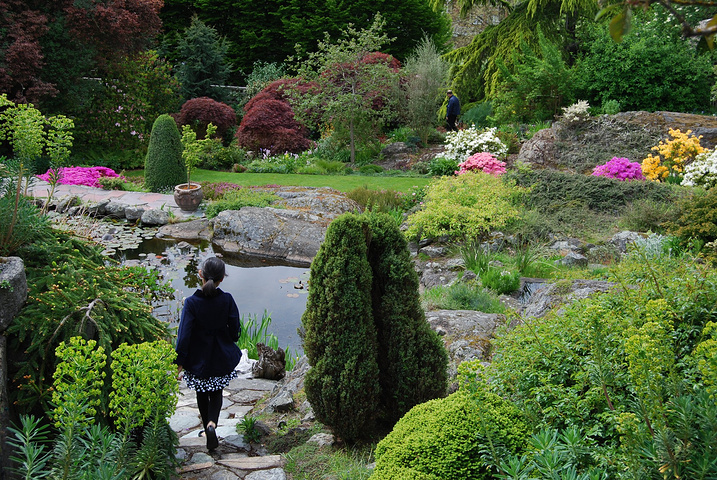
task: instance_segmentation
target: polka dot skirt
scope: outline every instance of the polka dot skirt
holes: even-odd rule
[[[231,373],[223,376],[210,377],[206,378],[200,378],[193,375],[188,371],[185,371],[184,378],[188,387],[198,392],[208,392],[220,390],[226,388],[232,379],[238,377],[238,372],[234,369]]]

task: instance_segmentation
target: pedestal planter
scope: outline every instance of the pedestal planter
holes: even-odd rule
[[[174,199],[176,204],[182,211],[193,212],[197,210],[203,198],[203,193],[201,185],[195,183],[189,184],[184,184],[176,185],[174,192]]]

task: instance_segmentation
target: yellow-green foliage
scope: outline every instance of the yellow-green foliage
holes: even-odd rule
[[[600,444],[592,455],[598,466],[609,471],[607,478],[618,478],[618,471],[637,472],[636,478],[710,478],[698,474],[705,465],[714,473],[717,412],[704,398],[717,379],[717,344],[713,325],[717,319],[717,276],[713,269],[668,256],[657,259],[632,256],[624,259],[611,273],[616,285],[612,291],[581,300],[543,318],[531,318],[493,340],[493,360],[478,376],[478,385],[514,402],[533,421],[536,428],[558,429],[579,428]]]
[[[182,130],[181,142],[183,148],[182,155],[187,173],[187,183],[191,184],[191,174],[196,166],[201,162],[201,154],[206,148],[211,148],[211,144],[218,142],[211,138],[218,128],[210,122],[206,128],[205,138],[201,140],[197,140],[196,132],[188,125],[183,125]]]
[[[418,405],[409,411],[395,426],[392,432],[376,446],[376,469],[370,480],[401,478],[408,478],[409,472],[414,473],[413,478],[456,480],[493,478],[488,469],[492,462],[491,451],[502,454],[519,453],[525,446],[530,430],[521,413],[514,405],[496,395],[481,391],[471,394],[463,389],[445,398],[434,400]]]
[[[674,334],[673,326],[670,318],[673,314],[664,299],[647,301],[644,323],[637,328],[633,327],[627,330],[627,337],[625,341],[625,351],[628,364],[628,371],[634,385],[634,389],[646,412],[651,418],[654,426],[663,415],[663,399],[667,397],[666,378],[674,376],[675,358],[671,343],[671,338]]]
[[[704,383],[708,392],[713,399],[717,399],[717,322],[708,322],[705,327],[703,333],[704,340],[696,347],[696,354],[698,362],[698,367],[703,376]]]
[[[423,473],[412,468],[400,467],[394,467],[390,468],[384,468],[380,470],[376,470],[370,478],[370,480],[440,480],[440,478],[434,475]]]
[[[407,220],[409,227],[406,232],[407,238],[422,238],[443,236],[477,238],[493,230],[501,228],[519,217],[520,212],[517,206],[519,195],[526,190],[519,188],[511,181],[480,172],[470,172],[456,177],[443,177],[431,183],[425,198],[423,209],[410,215]]]
[[[55,350],[55,354],[58,361],[54,375],[54,389],[52,393],[52,401],[55,406],[53,416],[57,428],[69,424],[88,425],[94,423],[93,418],[97,413],[97,408],[101,403],[101,397],[105,374],[104,369],[107,357],[103,348],[97,346],[97,342],[93,340],[85,341],[81,336],[69,338],[69,342],[61,342]]]
[[[112,352],[112,391],[110,395],[110,411],[119,430],[125,433],[135,427],[144,425],[149,419],[168,418],[173,414],[177,402],[178,384],[176,380],[176,367],[173,362],[177,354],[167,341],[156,341],[133,345],[123,344]]]

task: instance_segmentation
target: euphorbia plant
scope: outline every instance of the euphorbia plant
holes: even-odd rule
[[[206,143],[215,141],[210,137],[216,132],[217,127],[210,122],[207,126],[206,134],[204,139],[198,141],[196,133],[189,125],[182,126],[182,136],[181,140],[183,147],[182,157],[184,160],[187,170],[187,184],[191,189],[191,173],[201,161],[201,153],[204,149]]]

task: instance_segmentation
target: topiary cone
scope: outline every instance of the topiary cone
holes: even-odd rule
[[[145,161],[145,187],[154,192],[164,191],[173,189],[176,185],[187,182],[187,175],[182,155],[183,148],[180,134],[175,121],[171,116],[165,114],[159,116],[155,121],[152,128],[148,149]]]

